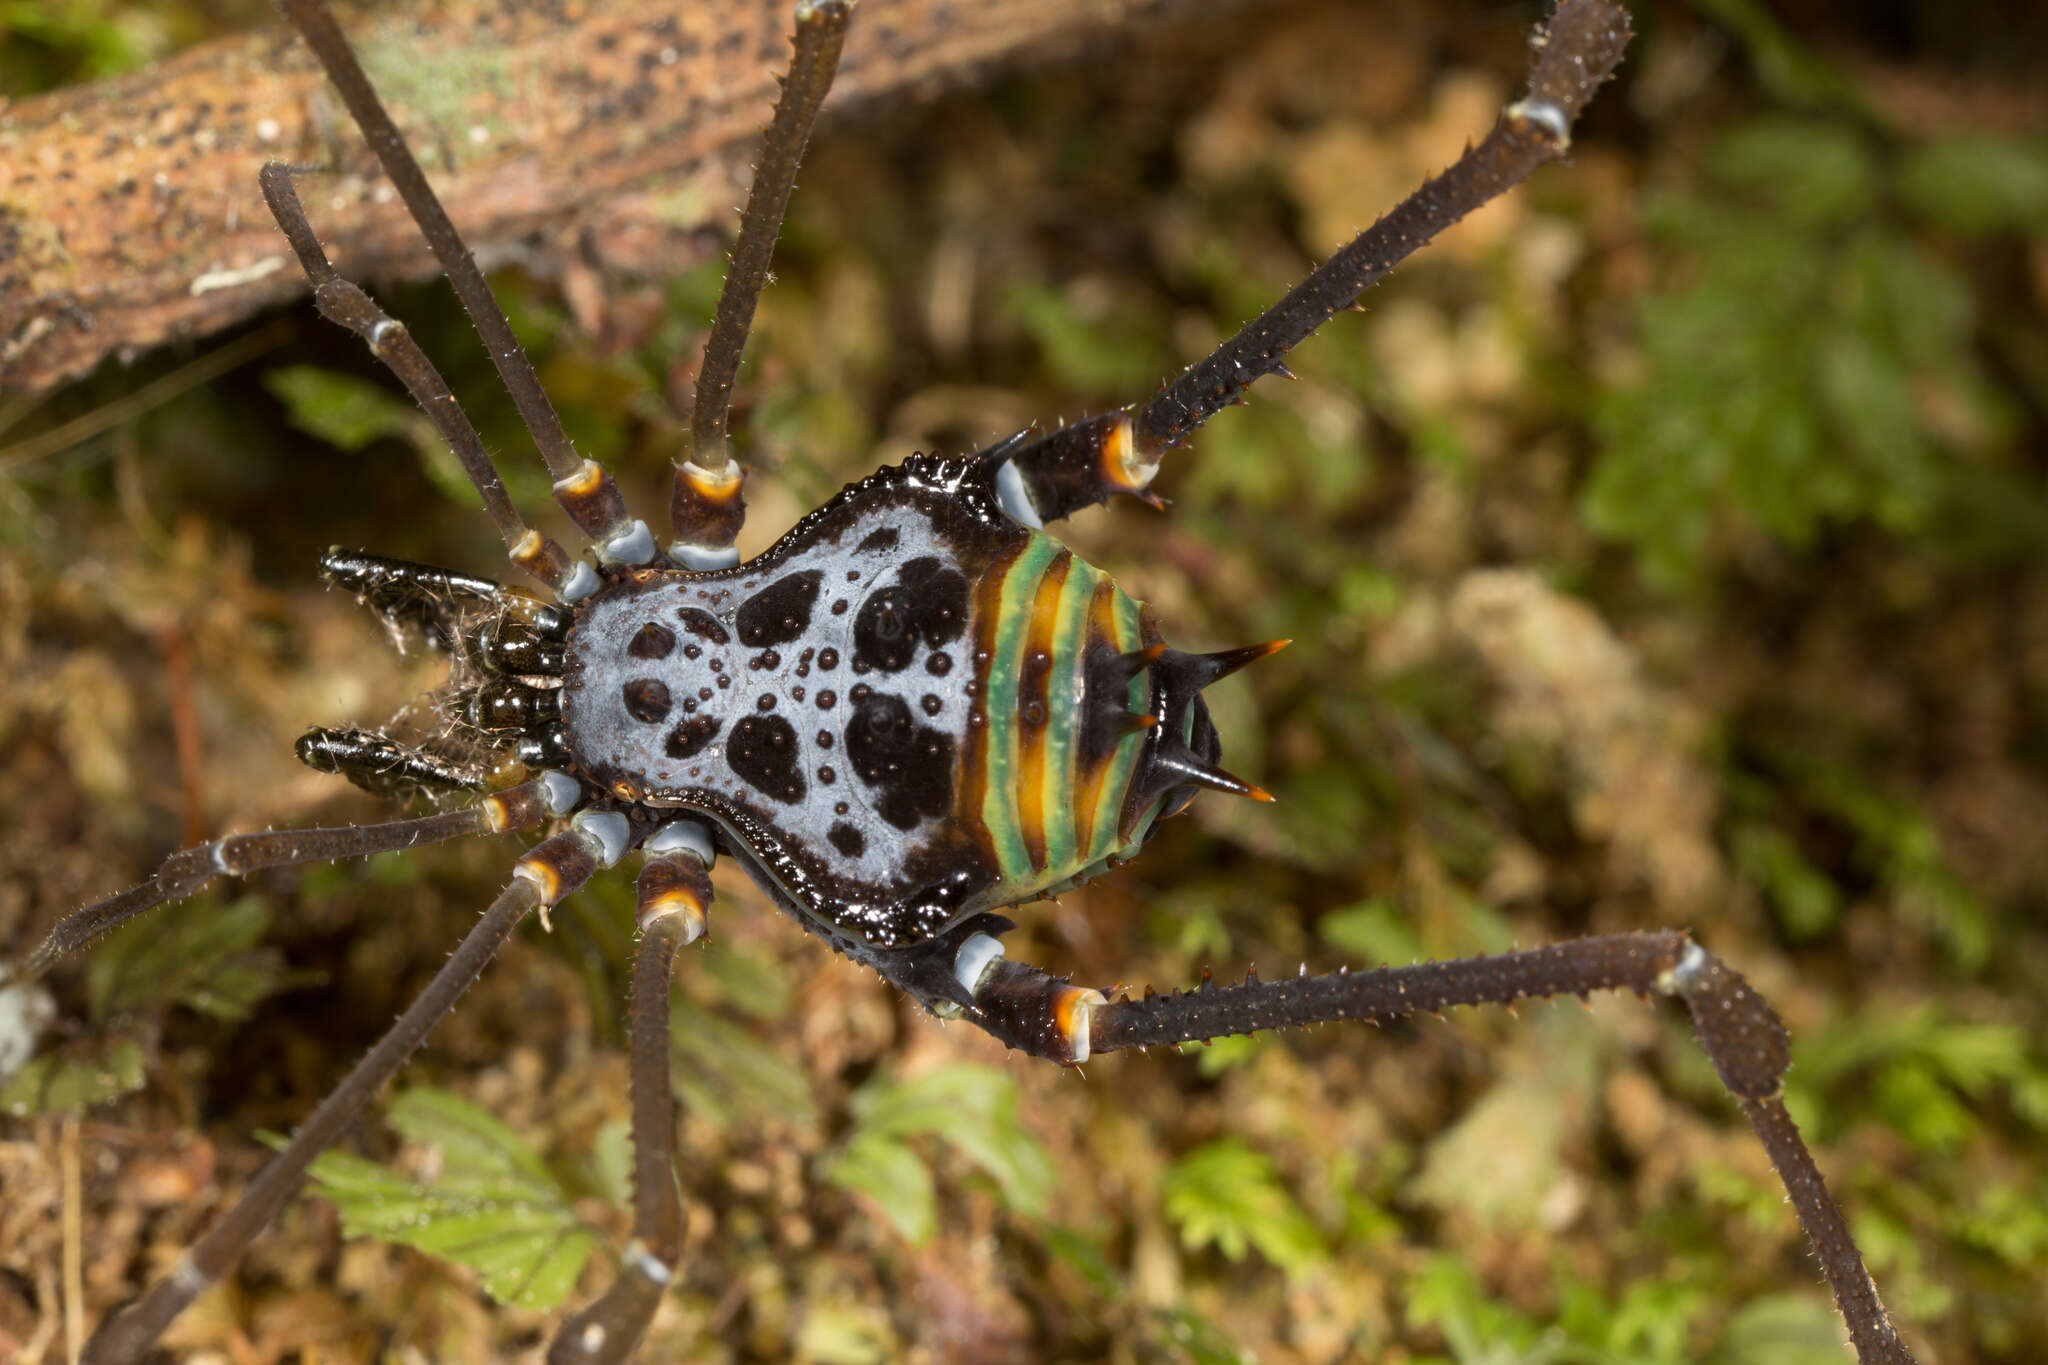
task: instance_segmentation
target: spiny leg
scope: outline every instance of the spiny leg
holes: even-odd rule
[[[675,1111],[670,1069],[670,979],[677,951],[702,936],[713,892],[708,873],[714,852],[708,830],[686,817],[657,830],[642,846],[648,857],[635,886],[641,938],[634,962],[630,1001],[630,1082],[635,1194],[633,1233],[614,1284],[596,1302],[568,1318],[558,1331],[547,1354],[550,1365],[598,1365],[626,1360],[642,1337],[682,1257],[682,1219],[674,1172]]]
[[[1157,501],[1148,489],[1164,454],[1267,374],[1289,374],[1283,356],[1415,250],[1568,149],[1573,121],[1619,62],[1631,28],[1627,13],[1601,0],[1564,0],[1533,36],[1528,93],[1505,109],[1487,137],[1344,247],[1281,299],[1146,403],[1066,426],[1025,445],[1007,441],[985,451],[1010,513],[1031,524],[1049,523],[1122,492]]]
[[[773,251],[815,119],[836,74],[851,7],[850,0],[798,0],[793,59],[763,144],[705,349],[693,403],[690,456],[675,468],[670,514],[675,538],[667,553],[685,568],[715,568],[737,563],[733,545],[744,518],[742,472],[730,454],[727,430],[733,386],[759,298],[768,280]]]
[[[578,457],[552,405],[475,262],[379,98],[323,0],[280,0],[283,9],[319,60],[414,219],[479,332],[509,394],[553,477],[555,499],[595,545],[601,563],[636,566],[654,561],[657,552],[645,523],[631,518],[615,481],[597,462]]]
[[[402,323],[386,314],[363,289],[338,275],[316,237],[293,185],[294,168],[271,161],[258,174],[267,203],[312,284],[316,307],[325,317],[357,333],[392,373],[397,376],[451,448],[505,541],[510,559],[559,594],[568,590],[575,567],[558,542],[524,525],[512,504],[488,451],[441,375]]]
[[[130,919],[160,905],[188,897],[219,875],[240,876],[269,868],[358,857],[405,849],[465,836],[533,828],[568,809],[579,793],[574,781],[557,773],[489,796],[467,809],[372,825],[273,831],[230,836],[170,854],[149,880],[64,916],[23,964],[24,977],[39,977],[57,960]]]
[[[517,862],[512,879],[428,985],[349,1075],[320,1103],[288,1143],[257,1175],[236,1205],[187,1250],[171,1273],[134,1302],[104,1322],[89,1343],[84,1358],[88,1365],[130,1365],[149,1350],[159,1335],[198,1295],[225,1275],[300,1185],[311,1162],[340,1138],[482,971],[527,912],[545,911],[623,853],[628,836],[625,819],[617,814],[585,812],[576,817],[570,828],[540,843]]]
[[[954,971],[975,1002],[967,1017],[1007,1044],[1069,1065],[1117,1049],[1181,1043],[1340,1020],[1387,1021],[1459,1005],[1510,1004],[1523,999],[1619,990],[1680,997],[1689,1009],[1701,1045],[1755,1129],[1783,1182],[1834,1294],[1862,1365],[1911,1365],[1913,1359],[1896,1333],[1838,1207],[1782,1101],[1781,1082],[1790,1062],[1789,1037],[1773,1011],[1742,977],[1677,930],[1587,937],[1547,947],[1493,956],[1265,982],[1250,974],[1242,984],[1114,1001],[1004,957],[995,941],[979,933],[961,943]]]

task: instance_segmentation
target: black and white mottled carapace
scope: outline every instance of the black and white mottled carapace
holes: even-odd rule
[[[569,747],[577,766],[618,801],[710,816],[790,902],[878,949],[918,942],[963,915],[1014,904],[1093,875],[1136,849],[1176,790],[1201,783],[1218,747],[1198,692],[1159,643],[1141,608],[1099,571],[1005,511],[994,483],[1001,452],[967,460],[919,456],[846,489],[755,561],[718,571],[630,571],[576,607],[561,692]]]

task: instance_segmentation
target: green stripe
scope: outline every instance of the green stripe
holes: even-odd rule
[[[1063,549],[1059,543],[1035,531],[1006,572],[998,597],[994,652],[986,673],[987,720],[985,742],[987,784],[981,816],[996,852],[1003,880],[1026,888],[1036,875],[1019,824],[1015,785],[1019,738],[1017,726],[1018,686],[1023,652],[1038,585],[1049,565]]]
[[[1077,701],[1083,686],[1083,660],[1088,611],[1096,587],[1106,576],[1077,557],[1072,561],[1059,602],[1051,643],[1052,662],[1048,678],[1048,714],[1043,778],[1047,872],[1069,876],[1076,865],[1073,756],[1083,715]]]
[[[1143,733],[1135,733],[1120,741],[1110,762],[1110,771],[1102,786],[1091,843],[1086,855],[1093,864],[1119,851],[1118,833],[1124,800],[1135,772],[1137,757],[1144,741]],[[1113,592],[1112,604],[1116,625],[1116,648],[1125,653],[1144,647],[1138,604],[1118,589]],[[1133,714],[1143,709],[1148,699],[1149,673],[1142,672],[1129,683],[1126,704]],[[1132,844],[1142,840],[1142,828]]]

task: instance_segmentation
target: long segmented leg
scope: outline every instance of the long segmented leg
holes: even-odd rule
[[[526,428],[531,433],[549,471],[556,501],[592,542],[601,564],[627,566],[651,563],[658,555],[647,524],[631,517],[615,480],[599,463],[579,457],[479,269],[361,67],[324,0],[281,0],[282,8],[320,62],[413,217],[477,329]],[[561,590],[570,601],[596,590],[600,579],[586,567]],[[359,313],[339,319],[370,339],[378,319]],[[266,194],[277,183],[289,192],[289,170],[265,173]],[[331,291],[339,306],[360,307],[338,291]],[[304,261],[307,253],[299,236],[292,241]],[[432,415],[437,406],[423,403]]]
[[[768,280],[773,251],[815,119],[836,74],[851,9],[849,0],[798,0],[793,61],[764,141],[700,368],[691,421],[691,452],[675,466],[670,515],[675,538],[667,551],[671,560],[688,569],[723,568],[738,562],[734,542],[744,519],[743,472],[731,456],[726,432],[734,383],[760,295]]]
[[[1912,1365],[1913,1357],[1898,1337],[1839,1209],[1782,1101],[1781,1084],[1790,1062],[1790,1040],[1775,1013],[1743,978],[1678,930],[1587,937],[1542,948],[1484,957],[1263,982],[1250,973],[1242,984],[1115,1000],[1004,956],[1000,944],[986,933],[970,934],[956,948],[952,976],[973,1002],[964,1016],[1011,1047],[1072,1066],[1117,1049],[1177,1044],[1343,1020],[1383,1022],[1460,1005],[1482,1005],[1612,990],[1677,997],[1688,1007],[1701,1046],[1752,1124],[1782,1180],[1847,1323],[1860,1365]]]
[[[424,990],[340,1084],[316,1108],[286,1146],[257,1175],[236,1205],[187,1250],[171,1273],[102,1324],[89,1343],[83,1359],[90,1365],[127,1365],[141,1358],[169,1323],[232,1266],[301,1184],[312,1161],[340,1138],[482,971],[526,913],[548,910],[602,867],[611,866],[625,851],[631,833],[623,815],[585,811],[573,818],[569,828],[537,845],[515,864],[510,882]]]
[[[712,894],[708,871],[714,855],[709,830],[687,817],[663,826],[641,846],[647,858],[635,885],[641,940],[635,957],[630,996],[630,1088],[634,1152],[634,1228],[615,1283],[599,1300],[565,1320],[549,1347],[549,1365],[599,1365],[626,1360],[642,1337],[681,1259],[682,1217],[674,1170],[675,1109],[670,1069],[670,977],[677,952],[703,935]]]
[[[189,897],[218,876],[240,876],[270,868],[332,861],[406,849],[466,836],[530,829],[568,810],[581,791],[576,783],[562,774],[551,774],[489,796],[467,809],[372,825],[275,831],[230,836],[170,854],[149,880],[64,916],[23,964],[25,977],[38,977],[59,958],[86,945],[121,924],[157,906]]]
[[[1124,492],[1157,503],[1149,488],[1164,455],[1267,374],[1288,375],[1284,355],[1433,237],[1567,151],[1574,120],[1618,64],[1630,35],[1628,14],[1602,0],[1565,0],[1533,36],[1529,86],[1524,96],[1506,107],[1489,135],[1341,249],[1290,292],[1144,404],[1089,418],[1028,442],[1013,438],[983,451],[1009,513],[1029,525],[1044,525]]]
[[[478,433],[438,371],[402,323],[386,314],[363,289],[338,275],[317,239],[293,185],[294,168],[272,161],[261,170],[259,178],[266,201],[312,284],[315,304],[323,316],[357,333],[405,387],[451,448],[505,542],[510,560],[560,594],[571,587],[576,567],[557,541],[526,526],[512,505],[501,478]]]

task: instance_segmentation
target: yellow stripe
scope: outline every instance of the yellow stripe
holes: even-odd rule
[[[1077,853],[1085,842],[1079,793],[1082,777],[1074,765],[1080,730],[1085,721],[1085,660],[1091,604],[1098,585],[1110,581],[1101,571],[1076,558],[1068,575],[1057,606],[1057,619],[1052,636],[1053,659],[1047,687],[1050,721],[1046,742],[1047,756],[1043,776],[1043,799],[1050,814],[1047,823],[1047,865],[1071,873],[1087,861]]]
[[[1050,683],[1055,664],[1055,636],[1061,602],[1075,557],[1063,549],[1047,568],[1034,590],[1019,669],[1017,715],[1019,761],[1016,773],[1020,831],[1035,872],[1060,871],[1060,862],[1049,858],[1048,823],[1048,733],[1055,728]]]
[[[1003,880],[1024,888],[1030,885],[1034,871],[1019,827],[1016,777],[1018,741],[1017,713],[1019,672],[1030,615],[1027,605],[1035,596],[1037,584],[1047,565],[1065,550],[1055,541],[1035,531],[1004,576],[993,605],[997,613],[993,652],[985,675],[986,719],[981,728],[985,757],[985,787],[981,817],[995,850]]]

